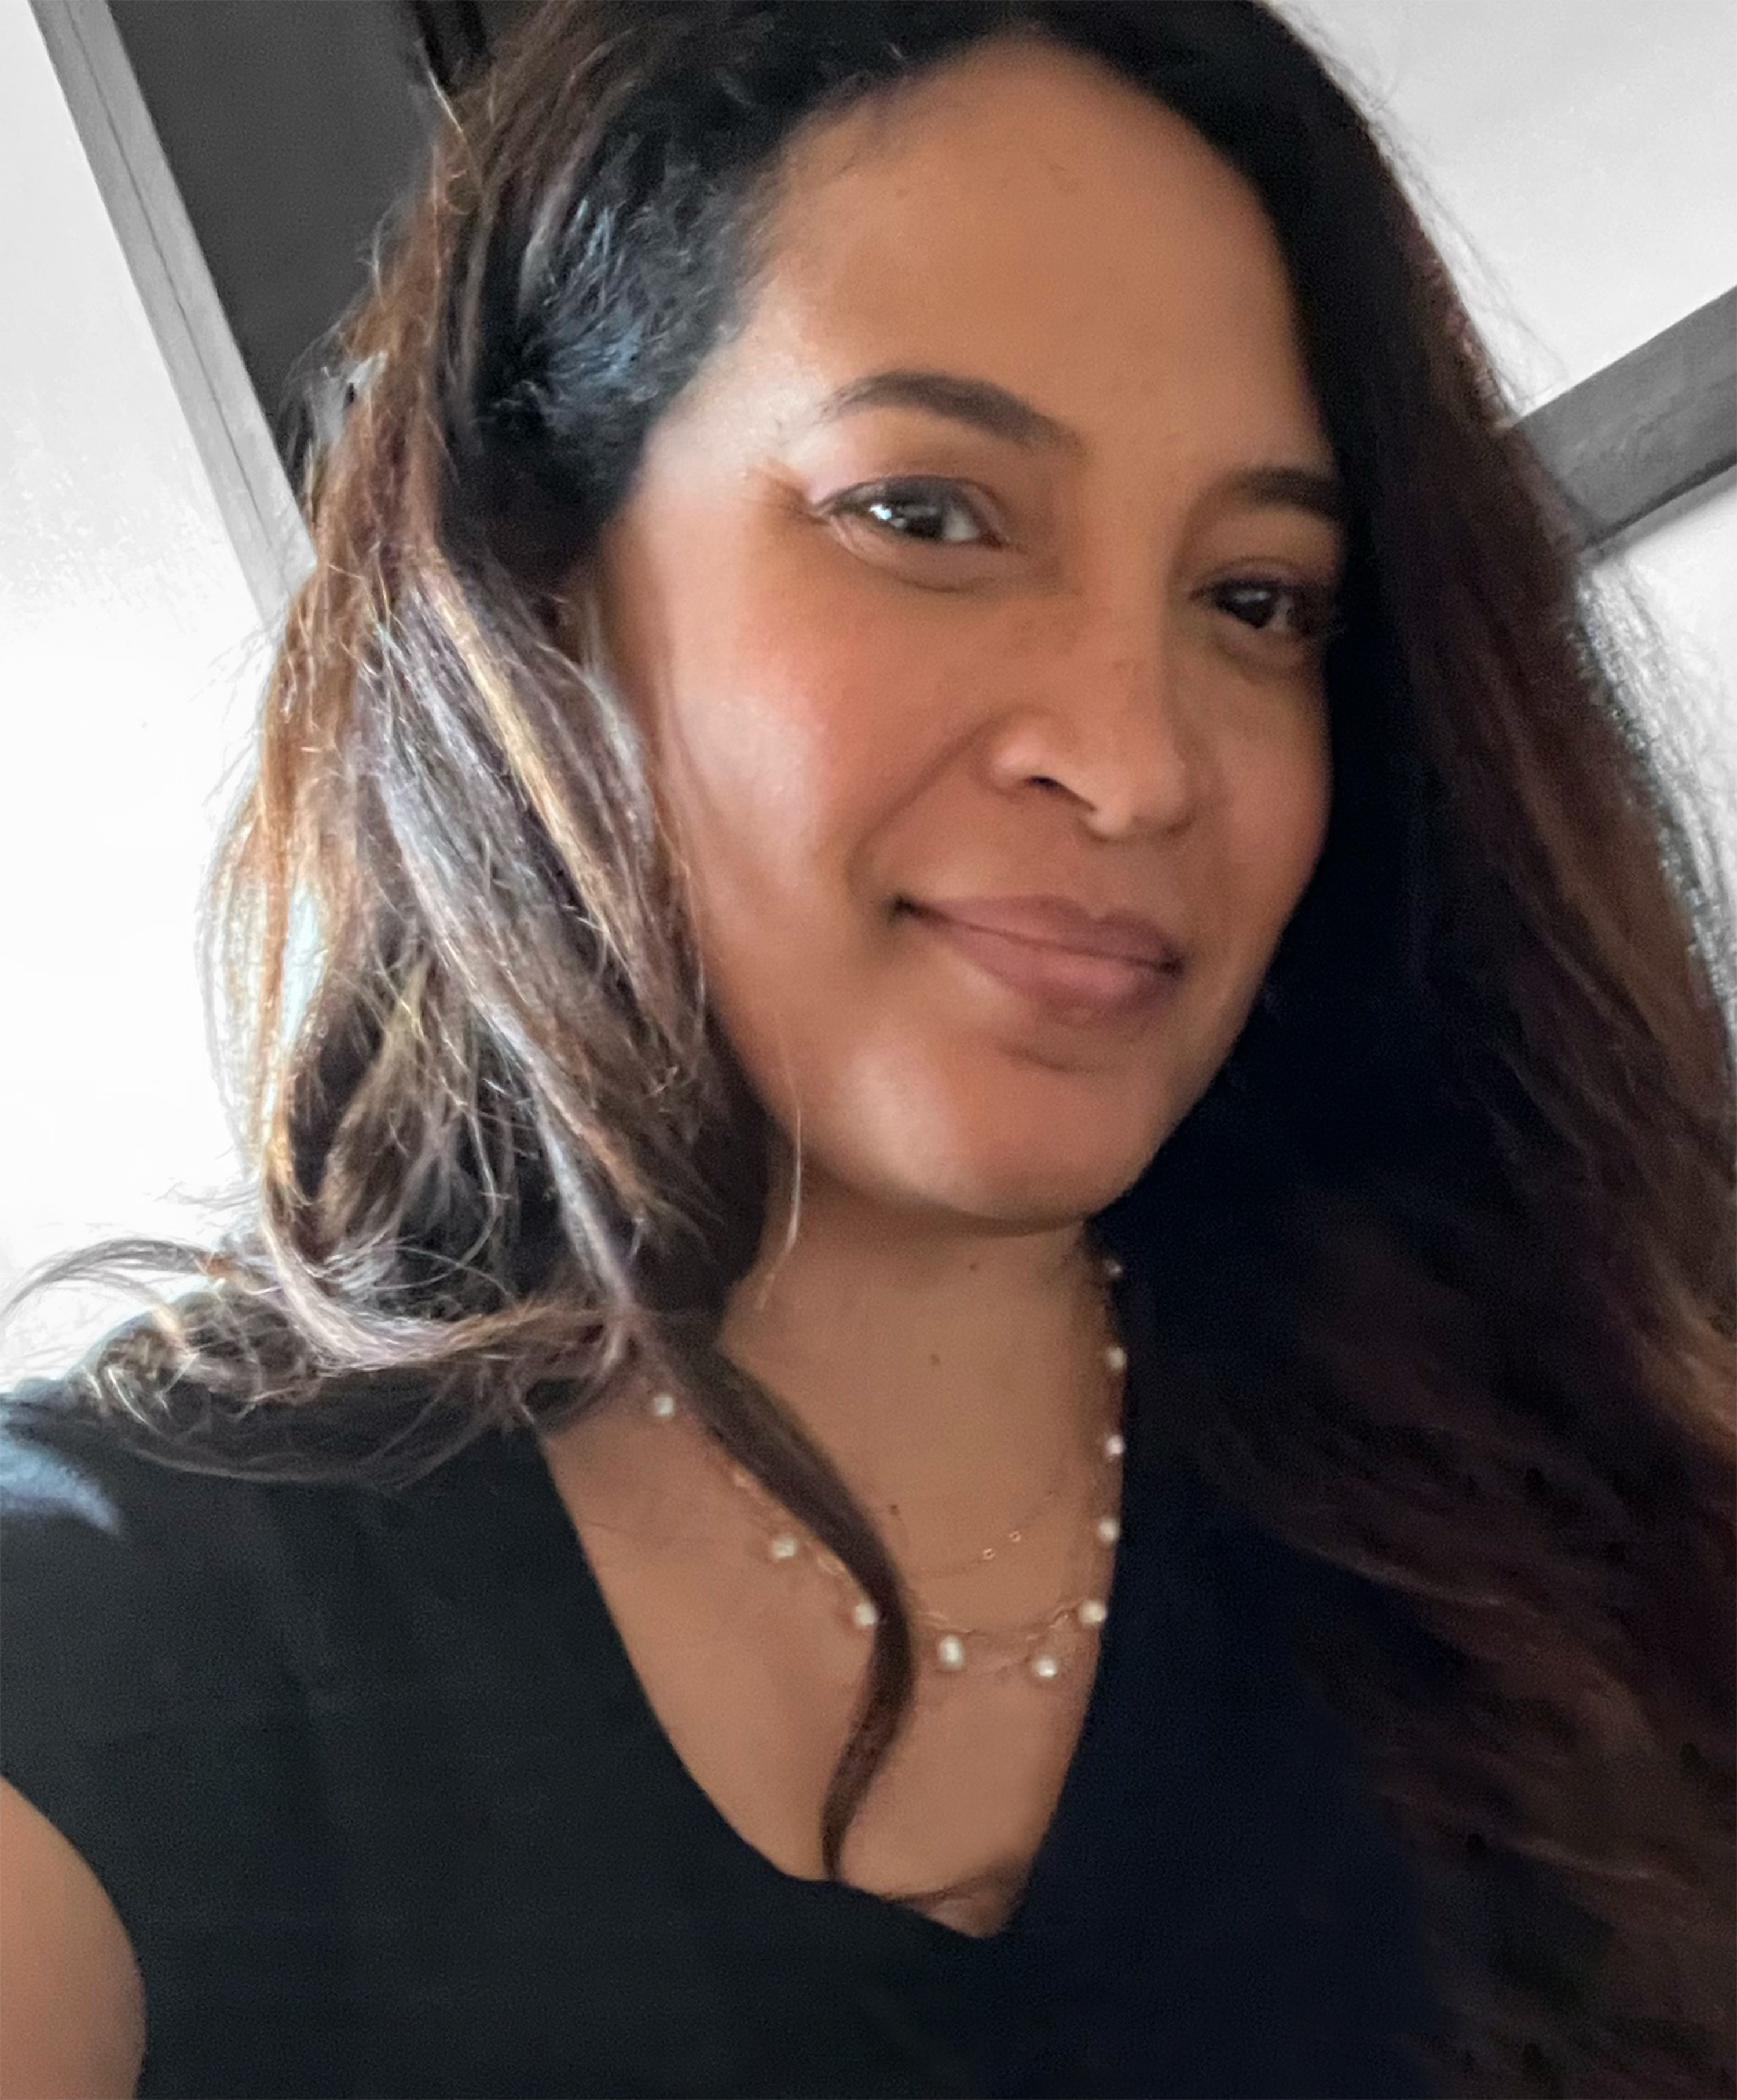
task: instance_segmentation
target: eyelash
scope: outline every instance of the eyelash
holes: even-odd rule
[[[1338,630],[1337,594],[1330,587],[1290,582],[1280,578],[1244,575],[1210,585],[1203,594],[1254,635],[1272,633],[1270,625],[1245,620],[1229,608],[1232,598],[1280,600],[1290,607],[1291,630],[1283,639],[1319,643],[1330,639]],[[972,514],[983,530],[993,532],[954,484],[943,481],[906,478],[881,481],[847,492],[827,505],[827,515],[843,514],[865,517],[875,506],[894,510],[926,502],[933,510],[954,506]],[[878,532],[909,544],[938,547],[971,543],[915,538],[867,518]]]

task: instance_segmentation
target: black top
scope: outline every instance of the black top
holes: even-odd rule
[[[1015,1917],[990,1939],[968,1937],[888,1899],[785,1875],[732,1830],[680,1761],[647,1702],[533,1438],[492,1432],[408,1491],[245,1481],[169,1469],[80,1420],[58,1384],[21,1387],[0,1418],[0,1771],[68,1835],[105,1886],[138,1952],[149,2009],[143,2094],[313,2100],[531,2100],[531,2096],[1120,2095],[1393,2100],[1433,2093],[1396,2038],[1437,2023],[1417,1950],[1413,1888],[1346,1734],[1296,1668],[1276,1609],[1294,1564],[1230,1513],[1185,1462],[1157,1456],[1135,1366],[1118,1560],[1096,1680],[1058,1808]]]

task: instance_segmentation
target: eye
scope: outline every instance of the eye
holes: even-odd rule
[[[862,516],[886,536],[932,546],[1000,543],[976,506],[967,501],[957,484],[929,477],[884,480],[846,492],[827,505],[827,515]],[[984,537],[975,540],[949,528],[950,522],[963,519]]]
[[[1337,629],[1338,613],[1337,595],[1331,588],[1316,585],[1301,585],[1270,578],[1239,578],[1214,585],[1206,594],[1211,602],[1242,625],[1257,633],[1290,642],[1321,642],[1329,638]]]

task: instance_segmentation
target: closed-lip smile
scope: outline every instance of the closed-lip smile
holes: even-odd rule
[[[916,905],[919,911],[984,931],[1087,954],[1146,963],[1158,967],[1174,967],[1182,960],[1179,949],[1156,922],[1135,913],[1116,911],[1098,913],[1062,897],[1046,896],[966,898]]]
[[[982,971],[1051,1012],[1073,1021],[1131,1019],[1169,996],[1184,960],[1179,947],[1156,922],[1140,914],[1116,911],[1099,913],[1060,896],[965,897],[907,904],[907,910]]]

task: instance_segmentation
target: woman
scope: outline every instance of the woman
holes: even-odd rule
[[[258,1213],[182,1297],[10,1405],[6,1544],[8,2094],[1699,2094],[1730,2090],[1735,1092],[1713,971],[1726,924],[1583,611],[1572,549],[1436,261],[1364,126],[1314,57],[1253,0],[558,2],[459,107],[350,342],[359,395],[307,492],[318,563],[293,606],[223,891],[254,1078]]]

